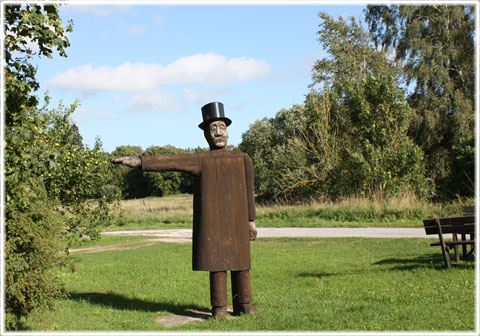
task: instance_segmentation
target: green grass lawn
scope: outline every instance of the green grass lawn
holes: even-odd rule
[[[451,270],[444,269],[439,248],[430,247],[427,239],[369,239],[359,238],[297,239],[270,239],[264,238],[252,243],[252,287],[255,305],[260,310],[257,316],[242,316],[227,320],[210,320],[167,329],[154,321],[156,317],[173,313],[184,313],[191,309],[210,309],[208,273],[191,271],[191,244],[160,243],[131,250],[124,250],[73,254],[68,257],[75,265],[75,272],[65,270],[60,274],[68,297],[60,301],[53,311],[35,314],[26,323],[32,330],[55,331],[280,331],[475,331],[475,272],[473,263],[467,263]],[[106,243],[121,245],[132,245],[132,239],[127,237],[114,237]]]

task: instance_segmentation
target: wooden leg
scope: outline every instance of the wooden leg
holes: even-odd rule
[[[458,245],[454,245],[454,248],[455,262],[458,263],[460,262],[460,257],[459,252]],[[458,241],[458,238],[456,233],[452,233],[452,237],[453,241]]]
[[[225,271],[221,271],[219,272],[210,272],[210,287],[211,303],[212,307],[222,307],[227,305],[227,275]]]
[[[469,253],[470,254],[474,256],[475,256],[475,244],[471,244],[471,249]],[[471,240],[475,240],[475,234],[470,234],[470,238]]]
[[[246,303],[250,303],[252,300],[252,295],[250,281],[249,271],[231,271],[232,293],[232,300],[234,304],[236,303],[241,304]]]
[[[257,309],[253,306],[252,301],[252,296],[249,271],[231,271],[232,285],[232,298],[234,313],[234,315],[239,315],[242,313],[253,314],[257,314]]]
[[[447,247],[443,238],[443,236],[440,223],[438,219],[436,219],[437,228],[439,233],[440,244],[442,251],[443,258],[446,265],[448,269],[451,269],[451,264],[449,252],[448,247]]]
[[[467,245],[462,245],[462,259],[464,259],[465,261],[467,254]],[[461,234],[461,238],[463,242],[464,241],[466,240],[466,234]]]

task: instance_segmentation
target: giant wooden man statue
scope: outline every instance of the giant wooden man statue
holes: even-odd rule
[[[256,239],[256,229],[254,221],[256,215],[254,197],[254,175],[252,162],[248,154],[224,150],[228,140],[227,126],[231,125],[231,120],[225,117],[222,103],[214,102],[202,107],[203,122],[199,126],[204,132],[205,137],[210,147],[210,151],[195,154],[157,155],[137,157],[124,157],[113,160],[114,163],[119,163],[132,167],[139,167],[144,171],[181,171],[189,173],[194,176],[193,248],[193,270],[210,271],[210,291],[213,316],[219,318],[227,316],[227,270],[231,271],[232,295],[234,314],[247,313],[254,314],[258,311],[252,304],[252,298],[249,271],[251,267],[250,254],[250,240]]]

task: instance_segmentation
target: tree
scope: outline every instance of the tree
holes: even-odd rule
[[[65,265],[64,258],[66,248],[71,241],[97,237],[100,225],[108,225],[110,218],[107,198],[102,197],[96,201],[90,200],[99,196],[98,192],[107,180],[110,165],[105,154],[101,152],[101,143],[97,142],[94,149],[84,148],[78,133],[78,129],[70,118],[78,103],[65,107],[60,103],[57,109],[48,109],[49,97],[45,96],[45,106],[39,107],[39,99],[34,93],[40,87],[36,77],[36,70],[31,61],[33,56],[45,56],[51,58],[56,51],[62,56],[66,56],[64,48],[70,46],[67,35],[72,29],[72,24],[63,25],[56,5],[5,5],[5,59],[4,63],[5,83],[5,173],[5,318],[7,330],[22,328],[22,319],[34,310],[48,307],[61,293],[61,285],[55,274],[56,269]]]
[[[318,14],[322,20],[319,40],[328,53],[329,57],[317,61],[313,70],[313,86],[321,84],[320,96],[311,93],[307,100],[307,107],[310,115],[307,142],[311,160],[326,164],[328,169],[316,174],[318,180],[326,179],[329,184],[329,196],[352,195],[368,195],[380,197],[411,191],[421,194],[425,192],[425,181],[421,162],[423,157],[421,151],[406,134],[411,118],[411,111],[406,103],[403,91],[399,87],[400,83],[398,68],[390,61],[385,53],[375,47],[371,38],[352,17],[349,23],[341,18],[336,20],[324,13]],[[330,161],[323,160],[321,156],[326,156]],[[315,144],[311,139],[321,142]]]
[[[5,190],[6,194],[5,209],[5,297],[6,327],[11,330],[20,327],[20,319],[35,309],[47,305],[59,294],[58,283],[50,271],[63,263],[59,253],[62,222],[58,214],[53,210],[54,202],[48,199],[41,177],[43,173],[55,164],[48,145],[39,135],[45,135],[46,118],[36,112],[38,98],[31,93],[40,87],[35,77],[36,68],[29,62],[34,55],[51,57],[54,50],[65,56],[64,48],[69,45],[66,33],[72,29],[72,25],[63,26],[55,6],[6,5],[4,13],[5,49],[4,71],[5,77]],[[34,52],[33,45],[38,45],[38,51]]]
[[[304,171],[305,161],[305,151],[299,137],[305,125],[304,105],[295,105],[290,109],[281,109],[274,118],[269,119],[265,118],[254,123],[242,136],[242,141],[238,149],[250,155],[255,167],[255,191],[258,199],[265,202],[301,199],[311,192],[302,182],[307,178]]]
[[[389,5],[376,6],[370,5],[365,12],[370,31],[377,46],[390,50],[396,60],[402,67],[407,84],[415,83],[414,91],[409,95],[409,105],[413,108],[415,115],[410,127],[409,133],[422,148],[425,153],[428,176],[435,181],[440,196],[449,197],[459,194],[468,196],[473,194],[474,169],[474,127],[475,67],[474,63],[475,7],[462,5],[441,5],[407,6]]]
[[[360,80],[370,75],[380,76],[383,75],[391,75],[395,76],[399,75],[399,70],[396,65],[389,61],[385,54],[373,47],[373,42],[367,32],[351,17],[348,22],[340,16],[337,21],[327,14],[322,12],[318,14],[321,20],[320,26],[321,30],[317,32],[319,36],[318,40],[329,56],[317,61],[312,70],[312,82],[311,87],[317,86],[321,90],[333,90],[336,94],[341,94],[344,81],[353,80]]]
[[[60,56],[66,57],[65,49],[70,45],[67,33],[73,31],[73,21],[64,26],[58,14],[57,6],[53,5],[40,6],[26,4],[28,5],[6,5],[4,26],[5,36],[5,65],[4,63],[6,96],[5,103],[5,122],[7,126],[19,121],[14,118],[21,118],[18,112],[26,108],[38,106],[38,98],[30,93],[39,89],[39,84],[35,77],[37,69],[30,62],[33,56],[44,56],[51,58],[56,50]],[[33,47],[37,45],[38,51]]]

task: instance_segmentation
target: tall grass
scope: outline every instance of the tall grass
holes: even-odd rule
[[[260,221],[266,226],[276,226],[275,222],[281,219],[289,221],[292,226],[323,226],[327,225],[334,226],[422,226],[421,220],[425,218],[445,217],[455,215],[461,215],[462,205],[469,204],[469,201],[458,201],[446,204],[427,202],[411,197],[399,197],[380,201],[363,198],[347,198],[335,202],[321,201],[313,201],[299,205],[275,205],[261,206],[258,212]]]
[[[399,197],[379,201],[365,198],[348,198],[334,202],[314,200],[294,205],[283,204],[269,205],[258,205],[256,223],[258,227],[365,227],[369,226],[402,227],[422,227],[422,219],[457,215],[461,215],[461,206],[474,203],[474,199],[461,200],[444,204],[421,201],[413,197]],[[190,228],[192,224],[192,195],[183,194],[158,198],[152,197],[143,199],[122,201],[117,226],[108,229],[112,230],[121,228],[126,229],[177,228]]]
[[[147,229],[163,227],[176,228],[182,228],[191,227],[192,223],[193,207],[193,196],[188,194],[181,194],[162,197],[149,197],[141,199],[123,200],[117,213],[118,218],[116,226],[108,228],[107,230],[118,229],[134,229],[138,228]]]

